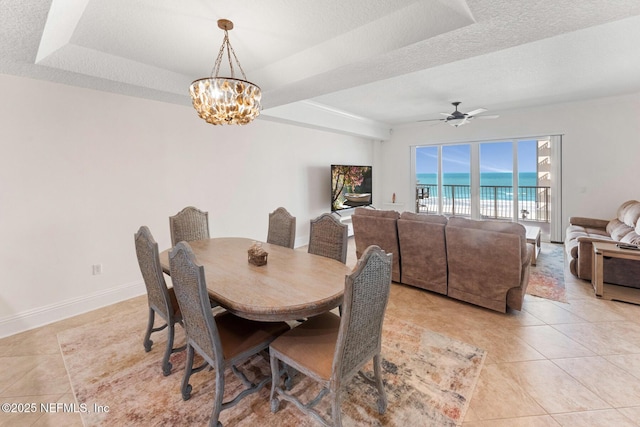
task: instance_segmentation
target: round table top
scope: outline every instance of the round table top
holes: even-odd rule
[[[342,303],[346,275],[351,274],[351,269],[339,261],[297,250],[266,243],[262,243],[263,249],[268,252],[267,265],[256,266],[248,262],[248,250],[255,241],[247,238],[213,238],[211,239],[188,242],[193,251],[198,263],[204,267],[207,286],[210,295],[223,307],[234,314],[251,320],[272,321],[294,320],[314,316],[333,309]],[[159,254],[163,270],[170,275],[168,249]]]

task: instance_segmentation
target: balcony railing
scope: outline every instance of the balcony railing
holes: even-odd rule
[[[518,190],[518,216],[524,220],[543,222],[550,222],[549,203],[549,186],[520,186]],[[493,219],[513,219],[513,186],[480,186],[480,214],[482,218]],[[471,216],[471,193],[469,185],[442,185],[442,213],[446,215],[459,216]],[[429,213],[438,213],[438,186],[434,184],[417,184],[416,189],[416,212]]]

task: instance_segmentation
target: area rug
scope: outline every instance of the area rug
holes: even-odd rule
[[[146,354],[142,345],[146,310],[140,310],[143,314],[131,312],[58,333],[58,340],[78,406],[87,410],[81,414],[85,426],[115,426],[206,425],[210,417],[214,392],[214,372],[206,370],[192,376],[191,381],[193,388],[190,400],[183,401],[179,390],[184,367],[185,351],[172,355],[172,374],[164,378],[160,365],[165,342],[162,333],[156,333],[152,351]],[[344,426],[458,426],[462,423],[486,356],[483,350],[398,319],[388,318],[384,322],[383,345],[383,376],[388,399],[387,413],[379,416],[376,405],[377,391],[357,376],[350,382],[342,404]],[[244,399],[236,406],[221,413],[220,420],[225,426],[317,426],[316,422],[304,415],[292,404],[281,402],[280,410],[274,414],[270,412],[268,387]],[[303,375],[296,375],[292,392],[299,395],[315,396],[318,387]],[[269,363],[261,356],[256,356],[241,367],[250,377],[257,372],[269,373]],[[239,388],[241,382],[230,372],[226,377],[225,401]],[[328,414],[329,406],[324,398],[318,408]],[[177,343],[184,342],[182,328],[178,327]],[[372,366],[367,366],[364,372],[371,372]]]
[[[564,284],[564,249],[562,244],[542,243],[541,248],[541,252],[538,254],[536,266],[531,266],[530,277],[526,293],[535,296],[561,302],[567,302],[565,285]]]

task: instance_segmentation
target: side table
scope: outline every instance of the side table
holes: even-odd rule
[[[618,248],[614,242],[593,242],[593,266],[592,283],[596,296],[611,300],[616,300],[640,304],[640,289],[610,284],[605,284],[603,275],[604,269],[604,257],[618,258],[636,260],[640,262],[640,251]]]
[[[532,255],[531,265],[535,266],[537,263],[537,256],[539,255],[541,248],[540,231],[540,227],[532,226],[525,226],[526,234],[526,242],[534,245],[533,257]]]

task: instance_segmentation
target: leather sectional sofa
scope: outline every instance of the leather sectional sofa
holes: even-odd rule
[[[522,225],[510,222],[473,220],[465,218],[405,212],[401,214],[393,211],[357,208],[352,216],[356,248],[358,259],[369,244],[376,244],[386,251],[393,253],[394,261],[393,281],[425,289],[497,311],[506,312],[507,308],[521,310],[529,278],[530,263],[534,246],[526,243],[526,232]]]
[[[566,228],[565,249],[568,259],[571,273],[579,278],[587,280],[592,280],[593,246],[593,241],[618,242],[640,245],[640,201],[630,200],[623,203],[618,207],[616,218],[608,220],[585,217],[571,217],[569,221],[570,225]],[[604,282],[614,284],[640,288],[640,262],[631,260],[612,258],[604,260]]]

